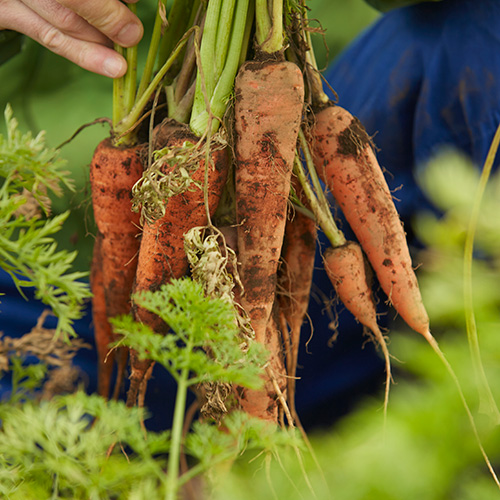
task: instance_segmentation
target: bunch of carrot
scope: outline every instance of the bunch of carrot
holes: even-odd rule
[[[391,379],[390,357],[385,338],[378,325],[370,278],[374,274],[396,312],[411,328],[425,337],[455,379],[476,436],[474,421],[454,373],[429,330],[429,321],[419,290],[403,228],[370,139],[360,122],[343,108],[332,103],[324,93],[312,50],[305,0],[290,3],[279,0],[175,0],[167,15],[166,0],[160,0],[143,75],[137,83],[137,47],[116,49],[125,55],[130,66],[126,76],[115,81],[112,136],[98,145],[91,164],[90,175],[97,233],[91,272],[95,331],[99,362],[99,394],[109,397],[114,361],[118,366],[114,397],[119,395],[129,354],[124,347],[112,347],[118,340],[108,321],[115,315],[129,314],[164,336],[170,329],[160,318],[136,304],[135,297],[144,290],[156,290],[171,280],[192,273],[192,279],[204,281],[206,293],[223,295],[234,304],[235,320],[241,330],[243,346],[250,338],[265,345],[270,355],[262,371],[262,388],[254,390],[233,386],[232,396],[223,406],[237,408],[268,421],[301,426],[293,404],[300,331],[306,318],[315,260],[318,227],[327,237],[331,245],[322,255],[324,267],[338,298],[381,347],[386,363],[386,409]],[[154,363],[131,350],[127,405],[142,404]],[[358,240],[348,242],[335,223],[324,189],[330,191]],[[479,445],[494,478],[494,472],[478,439]],[[193,237],[208,239],[193,244]]]
[[[176,0],[169,13],[168,29],[161,35],[165,12],[159,8],[145,72],[136,88],[133,51],[126,53],[132,68],[122,81],[115,82],[115,108],[113,138],[98,145],[91,169],[94,212],[98,230],[93,264],[94,318],[101,370],[99,391],[107,397],[114,351],[108,351],[114,336],[106,319],[118,314],[130,314],[159,333],[168,334],[168,327],[157,316],[135,304],[134,295],[144,290],[155,290],[172,279],[189,274],[189,261],[184,246],[185,235],[194,227],[209,227],[237,256],[238,265],[228,271],[233,274],[235,311],[241,311],[250,323],[254,339],[267,347],[270,354],[260,391],[234,387],[236,404],[251,414],[270,421],[297,421],[293,402],[300,330],[307,313],[316,249],[316,230],[320,226],[332,245],[323,255],[325,268],[342,303],[374,336],[386,357],[388,391],[390,379],[389,352],[379,328],[369,278],[372,268],[381,286],[399,315],[415,330],[430,339],[429,326],[401,224],[369,138],[360,123],[345,110],[329,102],[322,91],[310,43],[303,3],[284,12],[284,0],[211,0],[207,2]],[[153,363],[132,353],[128,405],[141,402]],[[348,242],[335,224],[319,178],[332,193],[360,242]],[[119,374],[124,373],[126,354],[118,349]],[[166,112],[157,104],[164,89]],[[138,137],[147,137],[141,146]],[[152,70],[157,59],[159,70]]]

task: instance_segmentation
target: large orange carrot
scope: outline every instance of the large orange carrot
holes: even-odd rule
[[[279,290],[278,298],[281,311],[290,329],[288,343],[286,347],[288,386],[288,400],[291,411],[295,414],[294,400],[297,363],[301,328],[305,319],[309,302],[314,267],[317,231],[315,221],[300,211],[294,211],[291,220],[287,220],[281,257],[282,261],[279,272],[278,282]],[[298,181],[295,185],[295,191],[299,194],[301,190]]]
[[[94,215],[98,231],[99,251],[94,253],[94,266],[98,258],[102,271],[102,282],[107,318],[129,313],[131,308],[130,295],[135,274],[135,266],[139,243],[137,236],[139,232],[139,216],[131,211],[131,188],[142,174],[143,168],[140,156],[141,147],[114,147],[110,139],[105,139],[96,148],[91,164],[90,177]],[[123,347],[118,353],[119,361],[117,387],[119,389],[125,368],[127,352]],[[103,307],[99,302],[99,292],[92,302],[100,315]],[[102,332],[103,338],[96,339],[97,344],[102,346],[109,335]],[[109,380],[100,382],[103,392],[109,385]],[[101,369],[103,376],[110,377],[110,370]],[[100,330],[96,330],[96,335],[101,335]]]
[[[386,362],[386,385],[385,408],[387,408],[389,389],[391,377],[390,358],[385,340],[377,324],[376,311],[369,279],[370,271],[364,257],[360,246],[354,242],[348,242],[340,247],[331,247],[326,250],[323,256],[324,265],[328,276],[333,285],[340,300],[359,322],[370,330],[381,347]]]
[[[182,277],[188,272],[189,264],[184,249],[184,234],[193,227],[206,225],[208,221],[207,210],[205,206],[203,187],[196,187],[173,196],[168,201],[165,215],[152,223],[144,223],[133,293],[144,291],[154,291],[172,279]],[[191,177],[193,181],[203,186],[205,177],[205,169],[208,168],[208,210],[212,216],[217,208],[227,175],[228,165],[227,151],[224,149],[211,152],[212,164],[206,167],[204,159],[200,160],[198,167]],[[156,128],[153,139],[155,149],[180,147],[186,142],[196,144],[199,140],[186,125],[167,119]],[[131,353],[131,383],[126,403],[130,406],[135,404],[138,390],[146,372],[153,362],[147,360],[139,360],[136,353]],[[137,320],[149,325],[157,333],[166,333],[168,328],[158,316],[134,304],[134,315]],[[176,165],[167,167],[167,169],[177,169]]]
[[[247,62],[241,67],[235,82],[235,164],[236,208],[240,275],[244,290],[241,300],[241,304],[250,317],[256,340],[267,345],[272,344],[267,334],[272,309],[274,304],[277,281],[277,272],[284,234],[290,183],[297,138],[302,116],[304,93],[303,75],[293,62],[267,62]],[[279,353],[272,353],[270,358],[276,357]],[[274,418],[271,410],[268,418]],[[264,406],[273,407],[265,401]]]
[[[347,111],[339,106],[330,105],[325,107],[315,115],[315,121],[313,125],[311,145],[318,174],[327,185],[343,212],[368,258],[381,286],[396,310],[409,326],[427,338],[429,330],[429,320],[423,304],[408,248],[404,231],[384,176],[375,156],[370,139],[360,122]]]

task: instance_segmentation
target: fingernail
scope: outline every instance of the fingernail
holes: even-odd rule
[[[123,27],[121,31],[117,34],[117,42],[122,45],[126,47],[136,45],[140,41],[143,32],[142,28],[139,24],[135,23],[129,23]]]
[[[106,75],[112,78],[116,78],[123,75],[126,69],[126,63],[119,57],[109,57],[103,61],[103,69]]]

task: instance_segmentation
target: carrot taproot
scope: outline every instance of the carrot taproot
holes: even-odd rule
[[[360,245],[353,241],[349,241],[340,247],[330,247],[323,253],[323,259],[325,270],[340,300],[359,322],[371,331],[382,350],[385,359],[386,379],[386,384],[384,404],[384,409],[387,410],[391,373],[390,356],[385,339],[378,326],[374,301],[369,277],[371,272],[366,262]]]
[[[281,333],[278,327],[277,316],[277,308],[275,307],[272,312],[267,325],[264,338],[260,341],[265,344],[270,354],[266,367],[265,375],[262,375],[264,382],[263,386],[259,389],[252,389],[241,387],[235,387],[235,394],[240,407],[244,411],[251,416],[277,423],[280,408],[279,401],[279,393],[286,394],[287,385],[286,374],[282,349]]]
[[[276,293],[277,273],[286,223],[287,206],[298,133],[301,121],[304,98],[304,86],[302,73],[294,63],[282,61],[253,61],[242,64],[235,81],[235,106],[234,110],[235,148],[235,189],[238,251],[240,266],[239,270],[244,292],[241,297],[241,305],[248,314],[258,342],[276,347],[277,343],[268,337],[269,323]],[[267,400],[260,407],[275,408]],[[266,415],[271,419],[275,418],[274,412],[270,410]],[[266,413],[259,410],[259,415],[264,418]]]
[[[206,166],[204,158],[200,159],[197,169],[192,173],[191,179],[202,187],[196,187],[170,197],[166,206],[166,213],[154,222],[144,223],[133,290],[133,295],[145,291],[155,291],[172,279],[182,277],[188,272],[189,264],[184,249],[184,234],[193,227],[206,225],[208,221],[207,209],[212,216],[218,205],[226,179],[228,167],[227,149],[214,149],[211,153],[211,164]],[[200,139],[190,131],[189,126],[167,119],[156,127],[153,135],[154,149],[182,147],[186,142],[196,145]],[[127,404],[131,406],[135,405],[139,389],[146,372],[153,363],[149,360],[141,360],[134,352],[131,356],[131,366],[130,385],[127,397]],[[133,302],[133,310],[135,319],[148,325],[158,333],[167,333],[168,327],[158,316]],[[204,183],[206,169],[208,169],[208,207],[205,206]],[[165,174],[178,167],[178,165],[166,165]]]
[[[97,388],[98,394],[105,398],[109,397],[110,386],[114,362],[114,352],[109,350],[110,344],[115,340],[113,334],[106,312],[106,308],[103,279],[102,274],[102,261],[101,257],[102,235],[98,233],[94,244],[90,280],[91,290],[93,295],[92,302],[92,317],[98,362],[98,384]]]
[[[296,414],[294,400],[296,381],[296,373],[301,329],[307,314],[315,261],[317,230],[315,221],[300,211],[295,211],[291,219],[287,220],[281,257],[282,262],[279,270],[278,283],[278,298],[280,309],[289,328],[288,342],[285,342],[286,348],[288,387],[288,403],[292,414]],[[301,191],[298,182],[294,182],[295,191],[300,197]],[[286,333],[284,325],[281,332]]]
[[[370,139],[361,123],[346,110],[339,106],[328,105],[315,114],[311,134],[311,147],[317,172],[332,193],[368,258],[382,288],[395,309],[409,326],[427,338],[429,330],[429,319],[422,300],[416,276],[414,272],[404,230],[392,198],[389,188],[376,158]]]
[[[142,174],[143,168],[140,156],[141,146],[129,147],[115,147],[110,138],[100,142],[95,151],[90,165],[90,178],[94,216],[98,231],[97,243],[98,247],[94,253],[94,263],[96,273],[102,272],[102,295],[99,290],[92,303],[98,315],[102,315],[104,310],[107,318],[129,313],[131,308],[130,295],[135,274],[135,259],[139,246],[139,216],[131,211],[131,188]],[[118,352],[118,371],[115,389],[115,397],[121,384],[126,366],[127,350],[121,347]],[[101,320],[96,331],[96,342],[101,350],[99,359],[104,360],[104,343],[109,340],[108,326],[101,325]],[[109,385],[109,380],[103,380],[99,382],[103,392]],[[101,368],[102,377],[110,377],[109,368]],[[99,303],[103,298],[105,304]]]

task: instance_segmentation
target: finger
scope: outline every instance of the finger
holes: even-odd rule
[[[73,37],[105,45],[110,45],[110,40],[102,33],[73,11],[65,7],[55,0],[23,0],[23,3],[36,13],[61,31]]]
[[[130,47],[137,44],[143,36],[143,27],[139,19],[130,10],[126,5],[117,0],[57,0],[60,4],[75,12],[113,41],[125,47]]]
[[[2,19],[0,28],[10,29],[20,32],[33,39],[53,52],[75,63],[85,69],[109,77],[116,78],[124,74],[127,66],[124,58],[113,50],[100,44],[76,39],[62,32],[53,26],[40,16],[18,0],[9,0],[0,4],[0,9],[2,13]]]

